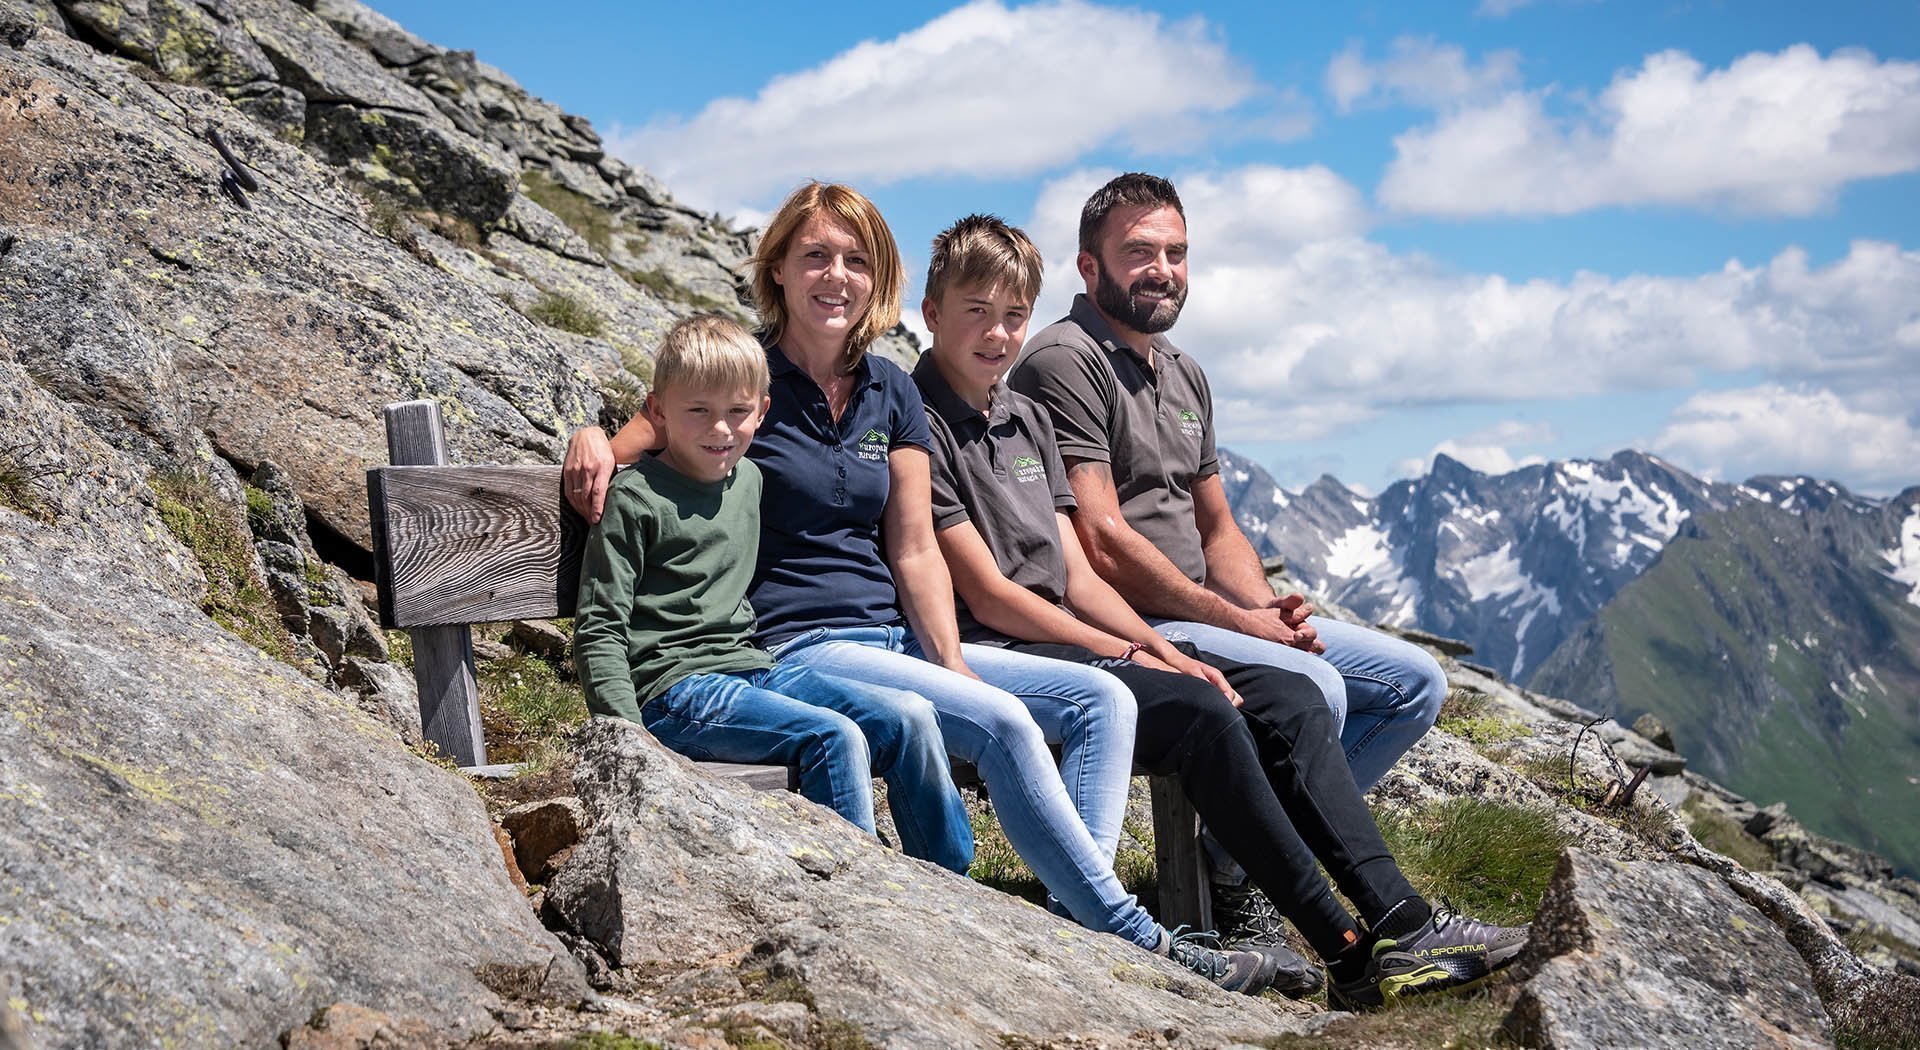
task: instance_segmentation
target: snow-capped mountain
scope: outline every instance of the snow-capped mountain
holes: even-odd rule
[[[1238,521],[1263,555],[1279,554],[1308,588],[1378,621],[1419,627],[1471,641],[1480,660],[1521,681],[1569,634],[1647,567],[1693,513],[1730,506],[1742,497],[1740,487],[1704,482],[1650,455],[1628,451],[1606,460],[1561,461],[1489,477],[1441,454],[1425,477],[1399,481],[1370,499],[1326,475],[1296,494],[1280,490],[1262,468],[1230,453],[1223,453],[1223,476]],[[1750,498],[1789,499],[1757,487]]]

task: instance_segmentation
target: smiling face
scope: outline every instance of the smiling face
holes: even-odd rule
[[[874,272],[870,250],[849,227],[825,211],[815,213],[795,233],[771,275],[781,289],[789,326],[821,335],[831,335],[843,342],[848,339],[873,298]]]
[[[768,399],[750,387],[735,388],[691,389],[672,388],[656,391],[646,400],[647,414],[665,448],[658,457],[674,470],[696,481],[715,482],[725,479],[745,453],[767,407]]]
[[[1119,207],[1107,217],[1101,234],[1099,257],[1083,251],[1078,258],[1079,269],[1096,304],[1109,320],[1128,330],[1148,335],[1167,331],[1177,320],[1187,296],[1187,228],[1178,210],[1162,205]]]
[[[990,286],[978,284],[948,286],[938,300],[923,300],[923,317],[933,338],[932,351],[936,367],[962,397],[982,408],[987,393],[1011,369],[1025,340],[1033,304],[1004,281]]]

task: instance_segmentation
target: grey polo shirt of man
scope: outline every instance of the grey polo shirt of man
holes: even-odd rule
[[[1196,480],[1219,473],[1210,387],[1201,368],[1162,336],[1153,336],[1154,361],[1152,365],[1117,336],[1084,293],[1075,297],[1069,316],[1031,337],[1008,383],[1048,410],[1062,457],[1110,464],[1123,518],[1193,581],[1205,582],[1206,566],[1191,493]]]
[[[936,531],[971,520],[987,545],[1003,577],[1057,605],[1064,603],[1067,575],[1055,512],[1076,507],[1045,411],[1002,384],[994,389],[989,412],[983,415],[951,388],[927,354],[922,357],[912,375],[925,400],[932,439],[931,460],[932,513]],[[956,596],[956,610],[962,640],[992,644],[1007,639],[979,623]]]

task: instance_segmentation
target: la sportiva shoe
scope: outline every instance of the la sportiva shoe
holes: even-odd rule
[[[1424,923],[1412,931],[1393,938],[1394,950],[1406,953],[1446,970],[1453,979],[1453,988],[1480,981],[1515,961],[1528,942],[1529,926],[1505,927],[1483,922],[1460,913],[1444,896],[1440,905]]]
[[[1350,982],[1334,981],[1328,989],[1329,1004],[1337,1009],[1355,1012],[1379,1009],[1406,996],[1441,990],[1452,985],[1452,976],[1443,968],[1409,953],[1395,950],[1393,940],[1384,939],[1376,943],[1361,975]]]

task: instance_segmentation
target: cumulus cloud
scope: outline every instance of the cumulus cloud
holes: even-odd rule
[[[1486,55],[1479,66],[1473,65],[1459,46],[1440,44],[1430,38],[1403,36],[1394,40],[1386,57],[1378,62],[1367,60],[1361,42],[1352,42],[1331,60],[1324,78],[1325,89],[1342,113],[1359,106],[1392,103],[1440,110],[1463,100],[1487,97],[1519,83],[1519,57],[1517,52],[1503,50]]]
[[[1397,473],[1407,477],[1415,477],[1427,473],[1436,455],[1444,454],[1482,473],[1496,475],[1508,473],[1521,467],[1547,461],[1543,455],[1532,453],[1516,457],[1513,453],[1514,447],[1543,444],[1555,440],[1557,436],[1550,424],[1509,420],[1437,443],[1424,457],[1409,458],[1396,465]]]
[[[1446,113],[1437,123],[1396,137],[1396,153],[1378,190],[1379,200],[1393,210],[1434,215],[1561,214],[1619,205],[1706,206],[1769,214],[1802,215],[1822,209],[1848,181],[1920,170],[1920,63],[1879,59],[1861,51],[1839,51],[1824,57],[1811,47],[1798,44],[1779,53],[1751,53],[1713,71],[1681,51],[1651,54],[1637,70],[1620,73],[1600,96],[1564,117],[1548,112],[1553,91],[1518,91]]]
[[[669,119],[610,135],[611,150],[663,177],[684,200],[720,209],[764,201],[804,178],[815,177],[878,184],[919,176],[1020,177],[1068,164],[1091,149],[1116,142],[1143,153],[1178,151],[1227,127],[1226,114],[1277,135],[1300,133],[1299,122],[1235,108],[1261,99],[1256,79],[1230,54],[1216,30],[1199,17],[1171,22],[1156,14],[1069,0],[1010,7],[996,0],[976,0],[888,41],[866,41],[814,68],[773,78],[753,98],[718,98],[690,119]]]
[[[1711,377],[1740,374],[1831,390],[1859,411],[1904,415],[1920,402],[1920,253],[1882,242],[1856,242],[1844,257],[1820,267],[1795,248],[1755,266],[1735,261],[1695,276],[1610,276],[1582,272],[1565,281],[1513,281],[1496,274],[1463,272],[1417,254],[1397,253],[1363,237],[1364,211],[1343,205],[1352,191],[1306,168],[1289,177],[1238,170],[1178,176],[1191,225],[1190,298],[1173,338],[1210,370],[1225,442],[1320,438],[1376,419],[1405,406],[1559,399],[1628,391],[1688,389]],[[1042,189],[1033,225],[1050,260],[1048,299],[1057,307],[1079,282],[1071,276],[1072,222],[1101,173],[1081,172]]]
[[[1655,450],[1678,462],[1688,463],[1716,478],[1740,479],[1762,473],[1844,478],[1869,491],[1889,491],[1920,482],[1920,431],[1905,417],[1859,410],[1830,390],[1769,384],[1751,388],[1700,393],[1679,406],[1653,444]]]

